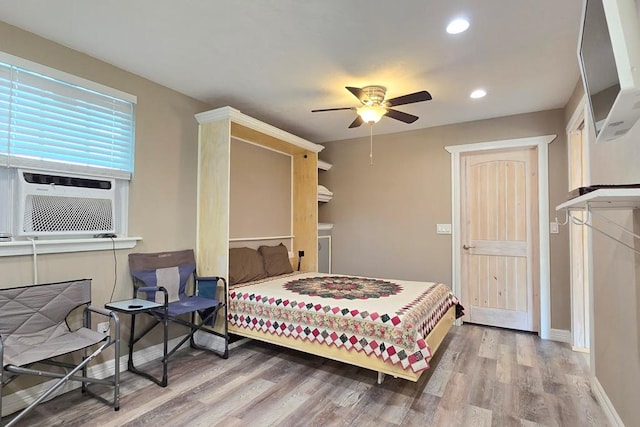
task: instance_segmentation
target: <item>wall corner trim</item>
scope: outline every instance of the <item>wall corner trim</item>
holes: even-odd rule
[[[619,416],[612,403],[609,399],[604,389],[595,376],[591,377],[591,390],[606,416],[612,426],[619,427],[624,427],[624,423]]]

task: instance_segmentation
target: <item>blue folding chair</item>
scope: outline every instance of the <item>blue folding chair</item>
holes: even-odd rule
[[[129,370],[145,377],[164,387],[168,384],[167,367],[169,358],[189,339],[191,347],[209,351],[217,354],[225,360],[228,356],[227,307],[223,300],[227,293],[227,281],[222,277],[197,277],[195,258],[192,250],[181,251],[154,253],[138,253],[129,255],[129,264],[134,286],[134,298],[142,298],[163,304],[162,307],[149,310],[141,314],[132,314],[129,347]],[[134,345],[159,324],[163,326],[164,346],[162,362],[163,370],[161,379],[134,367],[133,356]],[[219,337],[224,340],[221,352],[196,344],[194,334],[199,331],[204,331]],[[168,325],[170,321],[189,327],[189,333],[169,351],[168,346]],[[148,314],[155,320],[138,335],[135,334],[136,315]],[[223,323],[223,333],[213,330],[221,308],[225,315],[220,319]],[[187,289],[193,276],[194,291],[189,295]],[[223,286],[220,297],[216,298],[216,291],[220,281]]]

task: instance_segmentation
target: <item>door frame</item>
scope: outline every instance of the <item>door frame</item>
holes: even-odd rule
[[[592,263],[590,259],[591,253],[591,229],[587,229],[584,237],[583,246],[575,249],[571,236],[572,229],[570,227],[569,232],[570,239],[571,299],[571,344],[574,351],[590,353],[590,349],[593,338],[592,334],[593,326],[591,320],[593,316],[592,293]],[[577,129],[579,125],[583,123],[583,133],[585,142],[582,147],[583,161],[582,167],[585,180],[584,186],[590,182],[590,173],[589,166],[590,162],[589,145],[591,138],[591,122],[588,118],[590,113],[585,94],[578,102],[566,127],[567,138],[568,170],[571,171],[574,166],[570,155],[570,134]],[[575,266],[573,262],[573,251],[583,251],[583,271],[586,271],[583,283],[574,283],[573,279]],[[580,329],[584,341],[576,340],[576,329]],[[575,306],[578,302],[585,310],[576,310]]]
[[[538,201],[539,265],[539,312],[539,336],[543,339],[549,339],[550,333],[550,265],[549,242],[549,206],[548,145],[557,138],[557,134],[540,136],[491,141],[487,142],[445,146],[446,150],[451,154],[452,210],[452,289],[455,294],[460,295],[461,287],[461,261],[460,257],[461,243],[460,201],[461,193],[461,153],[516,148],[537,148]]]

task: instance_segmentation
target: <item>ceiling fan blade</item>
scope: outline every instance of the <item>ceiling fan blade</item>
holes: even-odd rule
[[[319,109],[313,110],[310,112],[323,112],[330,111],[349,110],[354,110],[357,108],[353,107],[339,107],[341,108],[337,108]]]
[[[364,123],[364,122],[360,116],[358,115],[354,121],[350,124],[349,128],[353,128],[358,127]]]
[[[416,121],[420,117],[406,113],[400,111],[389,109],[388,108],[386,115],[388,117],[401,121],[405,123],[412,123]]]
[[[351,92],[354,96],[360,100],[360,102],[364,104],[365,102],[369,100],[369,99],[366,93],[360,88],[352,87],[348,87],[347,85],[346,89]]]
[[[385,106],[390,107],[425,101],[431,100],[432,98],[431,94],[426,91],[420,91],[414,93],[390,99],[385,101],[384,104]]]

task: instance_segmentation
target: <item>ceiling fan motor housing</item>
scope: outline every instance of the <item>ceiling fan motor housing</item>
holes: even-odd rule
[[[384,116],[409,124],[419,120],[417,116],[393,109],[393,107],[425,101],[432,100],[431,95],[425,90],[400,96],[385,101],[386,87],[378,85],[372,85],[361,88],[348,86],[344,87],[363,104],[359,107],[344,107],[324,109],[312,110],[312,112],[335,111],[342,110],[356,110],[358,115],[354,121],[350,124],[349,128],[353,128],[358,127],[364,123],[372,124],[377,122]]]
[[[382,86],[374,85],[366,86],[361,89],[367,96],[369,100],[364,102],[365,105],[381,105],[384,99],[386,92],[386,87]]]

